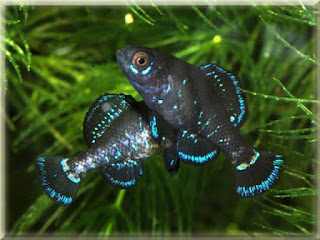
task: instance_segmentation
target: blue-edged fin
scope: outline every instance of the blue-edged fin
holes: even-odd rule
[[[101,171],[101,172],[104,178],[113,185],[119,188],[129,188],[135,185],[140,179],[143,174],[143,165],[142,161],[138,160],[127,160],[123,162],[112,163],[108,165],[100,167]]]
[[[235,179],[235,184],[237,193],[243,197],[255,196],[262,193],[267,190],[272,186],[278,178],[281,170],[282,169],[283,157],[274,153],[265,151],[255,151],[254,155],[248,161],[240,162],[238,160],[236,165],[234,165]]]
[[[205,74],[214,88],[214,92],[219,95],[222,100],[226,110],[228,113],[230,122],[236,127],[241,127],[247,119],[248,113],[248,109],[246,101],[245,94],[241,90],[240,82],[238,77],[232,73],[215,64],[207,63],[209,64],[204,64],[199,67]]]
[[[212,146],[213,145],[195,134],[193,134],[188,131],[181,131],[177,141],[177,150],[180,161],[181,160],[184,162],[193,164],[198,165],[203,165],[217,158],[219,153],[218,149]]]
[[[85,140],[87,145],[90,146],[93,144],[104,134],[108,127],[110,127],[113,121],[114,121],[130,108],[132,104],[136,102],[134,98],[130,95],[118,94],[112,94],[106,93],[103,95],[99,96],[89,109],[85,117],[84,122],[83,130]]]
[[[44,190],[48,197],[57,203],[61,204],[66,205],[70,204],[76,196],[79,186],[80,182],[80,178],[72,175],[69,171],[68,158],[58,157],[39,157],[36,162],[36,166],[39,172],[40,182]]]
[[[163,157],[165,165],[165,167],[170,174],[172,175],[176,174],[179,170],[180,166],[180,162],[175,146],[173,146],[165,150]]]

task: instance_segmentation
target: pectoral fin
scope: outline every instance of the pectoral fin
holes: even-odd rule
[[[165,150],[163,157],[164,159],[165,166],[169,173],[172,175],[176,174],[179,170],[180,166],[180,162],[175,146],[173,146]]]

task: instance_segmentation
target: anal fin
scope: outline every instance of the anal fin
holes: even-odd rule
[[[129,188],[137,184],[143,174],[143,163],[139,160],[127,160],[125,161],[112,163],[101,167],[100,169],[102,174],[104,178],[114,186],[120,188]]]
[[[219,153],[219,150],[210,143],[195,134],[193,134],[188,131],[181,131],[178,138],[177,142],[177,146],[176,146],[179,158],[181,160],[184,162],[193,164],[198,165],[203,165],[217,158]]]

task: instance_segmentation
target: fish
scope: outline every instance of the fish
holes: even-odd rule
[[[126,46],[117,51],[117,60],[121,68],[131,84],[139,93],[152,113],[151,118],[161,117],[178,132],[173,138],[174,143],[171,147],[172,155],[184,162],[196,161],[200,159],[199,153],[205,151],[217,155],[221,150],[227,157],[233,166],[235,190],[241,197],[248,197],[258,195],[271,188],[279,177],[283,164],[283,156],[269,151],[258,150],[244,141],[240,134],[240,128],[245,122],[248,116],[248,107],[245,96],[241,88],[239,78],[233,73],[214,63],[207,63],[196,66],[158,49],[135,46]],[[201,137],[205,146],[201,145],[191,137]],[[189,151],[188,155],[183,154],[180,150]],[[204,163],[207,159],[201,159]]]
[[[85,117],[83,131],[85,141],[88,147],[86,151],[80,153],[73,157],[49,156],[41,156],[36,159],[36,167],[39,173],[40,183],[47,196],[55,202],[62,205],[70,205],[76,196],[81,182],[87,173],[96,170],[100,170],[102,175],[109,183],[118,188],[126,189],[135,186],[143,175],[143,160],[148,158],[156,154],[164,152],[164,158],[165,166],[170,174],[175,174],[179,170],[180,162],[166,154],[166,149],[172,146],[172,138],[175,134],[175,130],[167,124],[163,124],[161,118],[157,118],[157,126],[151,127],[149,122],[148,115],[149,110],[143,101],[137,102],[132,96],[123,94],[111,94],[107,93],[99,96],[89,109]],[[157,134],[161,134],[161,139],[157,139],[153,136]]]

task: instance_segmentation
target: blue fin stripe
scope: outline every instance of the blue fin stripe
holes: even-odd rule
[[[80,178],[79,177],[75,177],[73,176],[68,172],[70,169],[69,165],[67,164],[68,158],[64,158],[66,159],[62,159],[61,163],[60,163],[64,172],[67,175],[68,179],[75,183],[79,183],[80,182]]]
[[[235,76],[229,72],[226,71],[220,67],[216,65],[217,66],[215,66],[218,71],[224,74],[227,74],[232,81],[236,89],[236,93],[238,97],[238,99],[240,106],[240,114],[239,114],[237,123],[234,124],[235,127],[239,125],[241,122],[245,113],[245,107],[244,100],[241,94],[241,91],[239,87],[238,81],[237,81]]]
[[[261,193],[266,190],[270,188],[270,187],[279,176],[279,171],[283,162],[283,160],[279,158],[283,156],[279,155],[276,155],[277,159],[273,161],[274,170],[273,168],[273,170],[266,180],[263,181],[259,184],[253,186],[247,187],[238,186],[237,191],[242,197],[253,196],[258,192]]]
[[[108,174],[106,174],[107,176],[113,184],[118,185],[124,187],[129,187],[135,185],[137,181],[135,180],[137,179],[134,179],[127,181],[126,182],[117,180],[112,177]]]
[[[109,174],[108,172],[104,172],[104,175],[115,185],[117,185],[126,188],[130,187],[136,184],[139,179],[142,175],[143,174],[143,170],[141,167],[139,170],[139,175],[137,176],[133,179],[127,181],[123,181],[116,179]],[[129,167],[131,168],[138,165],[138,162],[134,160],[130,160],[130,159],[123,162],[117,163],[113,163],[109,164],[114,168],[117,168],[112,171],[120,171],[125,167]],[[126,174],[129,172],[125,171],[125,175]]]
[[[213,64],[210,63],[208,64],[207,64],[203,66],[200,67],[200,69],[204,69],[209,67]]]
[[[190,161],[196,163],[203,163],[209,160],[214,157],[217,153],[217,150],[215,150],[203,156],[195,156],[186,154],[180,151],[178,153],[179,157],[183,159],[183,160]]]
[[[45,190],[48,194],[50,197],[51,198],[56,200],[54,201],[60,202],[66,205],[71,203],[72,201],[72,197],[68,197],[62,194],[58,193],[50,187],[49,186],[45,188]]]
[[[45,189],[45,191],[51,199],[53,199],[57,202],[63,203],[63,204],[67,205],[71,203],[72,201],[72,197],[68,197],[65,195],[57,192],[49,186],[49,184],[47,180],[47,173],[44,167],[46,159],[44,157],[40,157],[37,159],[37,163],[39,167],[39,169],[41,173],[40,177],[41,183],[42,186],[46,186]]]
[[[242,96],[241,91],[239,87],[238,81],[237,81],[235,76],[230,73],[226,74],[229,76],[233,83],[236,89],[236,93],[238,97],[238,99],[240,106],[240,113],[237,119],[237,123],[234,123],[234,125],[235,127],[239,125],[242,121],[243,117],[245,114],[245,102]]]
[[[237,117],[237,122],[235,123],[233,123],[234,122],[234,118],[232,115],[230,118],[230,122],[232,122],[234,126],[237,127],[242,121],[245,114],[245,101],[243,97],[242,96],[241,91],[239,87],[239,83],[234,75],[220,67],[215,64],[207,64],[199,68],[202,70],[205,69],[213,65],[214,65],[214,67],[217,71],[219,73],[225,74],[231,79],[233,84],[235,87],[236,93],[240,107],[240,113]],[[216,71],[212,71],[205,74],[208,76],[214,75],[214,77],[219,83],[221,79],[219,79],[217,73],[216,75]],[[218,85],[221,87],[224,85],[222,84]],[[223,89],[221,90],[225,91],[225,89]]]

